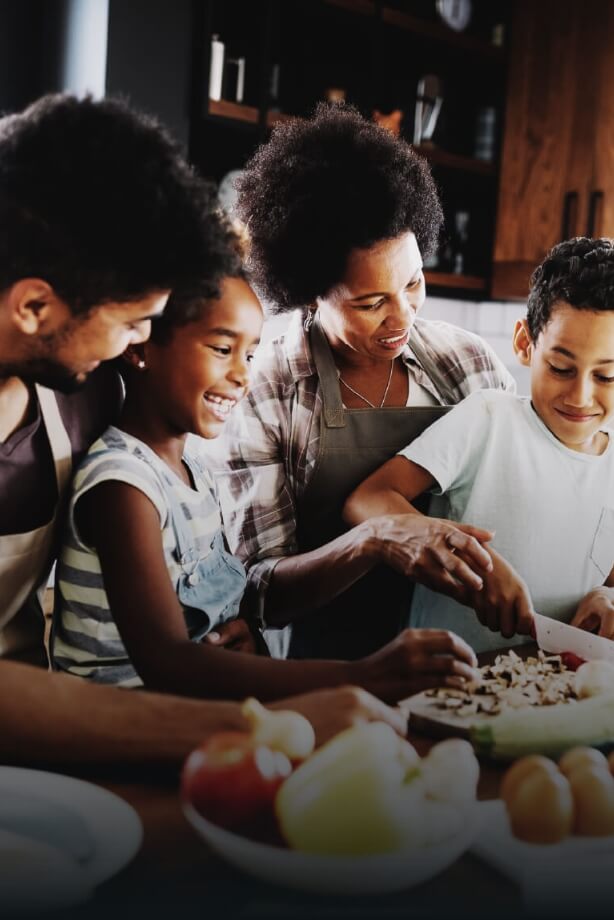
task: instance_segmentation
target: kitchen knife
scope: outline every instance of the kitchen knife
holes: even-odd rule
[[[551,618],[538,614],[534,614],[536,640],[541,649],[549,653],[558,654],[565,652],[571,652],[586,660],[606,659],[614,663],[614,641],[594,634]]]

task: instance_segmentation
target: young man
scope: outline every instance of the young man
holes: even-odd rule
[[[97,366],[149,336],[150,321],[162,312],[170,290],[201,282],[204,270],[214,292],[231,237],[216,213],[213,192],[189,168],[170,139],[158,125],[116,101],[78,100],[69,96],[44,97],[22,113],[0,120],[0,656],[44,664],[43,621],[38,595],[46,583],[54,555],[56,524],[73,466],[114,417],[121,395],[111,369]],[[238,705],[208,703],[92,687],[21,664],[0,662],[0,757],[5,760],[45,761],[178,760],[209,731],[244,725]],[[350,689],[311,695],[287,703],[311,716],[321,739],[358,719],[381,718],[402,729],[398,715],[366,694]]]
[[[412,624],[453,628],[478,651],[502,646],[501,636],[487,630],[500,631],[506,638],[531,631],[532,610],[614,637],[614,448],[610,426],[614,408],[614,247],[612,240],[579,238],[556,245],[533,275],[526,318],[516,324],[513,346],[520,362],[531,369],[531,399],[521,398],[497,390],[473,393],[368,479],[349,497],[345,513],[352,524],[381,513],[416,512],[409,503],[427,488],[434,492],[431,514],[487,528],[496,533],[490,547],[495,569],[484,577],[484,589],[466,597],[466,604],[475,608],[479,619],[458,603],[421,587],[415,591],[410,620]],[[517,635],[511,643],[527,641]]]

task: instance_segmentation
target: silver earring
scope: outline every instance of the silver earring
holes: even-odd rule
[[[144,369],[146,365],[145,366],[145,361],[141,359],[138,363],[137,366],[139,369]]]

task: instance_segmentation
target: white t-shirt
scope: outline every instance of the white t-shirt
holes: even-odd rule
[[[599,457],[573,451],[557,440],[533,410],[530,400],[499,390],[480,390],[468,396],[400,453],[424,468],[436,479],[429,514],[495,530],[492,546],[509,561],[527,583],[536,612],[569,622],[585,593],[603,584],[614,564],[614,451],[611,432],[606,450]],[[417,585],[411,606],[410,625],[453,629],[480,651],[528,641],[523,636],[508,640],[480,625],[474,612],[450,599]]]

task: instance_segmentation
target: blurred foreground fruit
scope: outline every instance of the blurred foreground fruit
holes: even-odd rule
[[[463,821],[463,811],[451,803],[428,798],[420,758],[413,747],[397,735],[389,725],[375,722],[350,728],[336,736],[296,769],[280,788],[275,805],[280,828],[291,847],[308,852],[352,855],[388,852],[437,842],[460,831]]]
[[[225,828],[258,835],[258,828],[262,827],[263,834],[269,835],[275,796],[284,779],[291,774],[292,766],[287,756],[254,741],[249,735],[236,732],[224,732],[215,735],[189,755],[183,768],[181,782],[182,796],[206,819]]]

